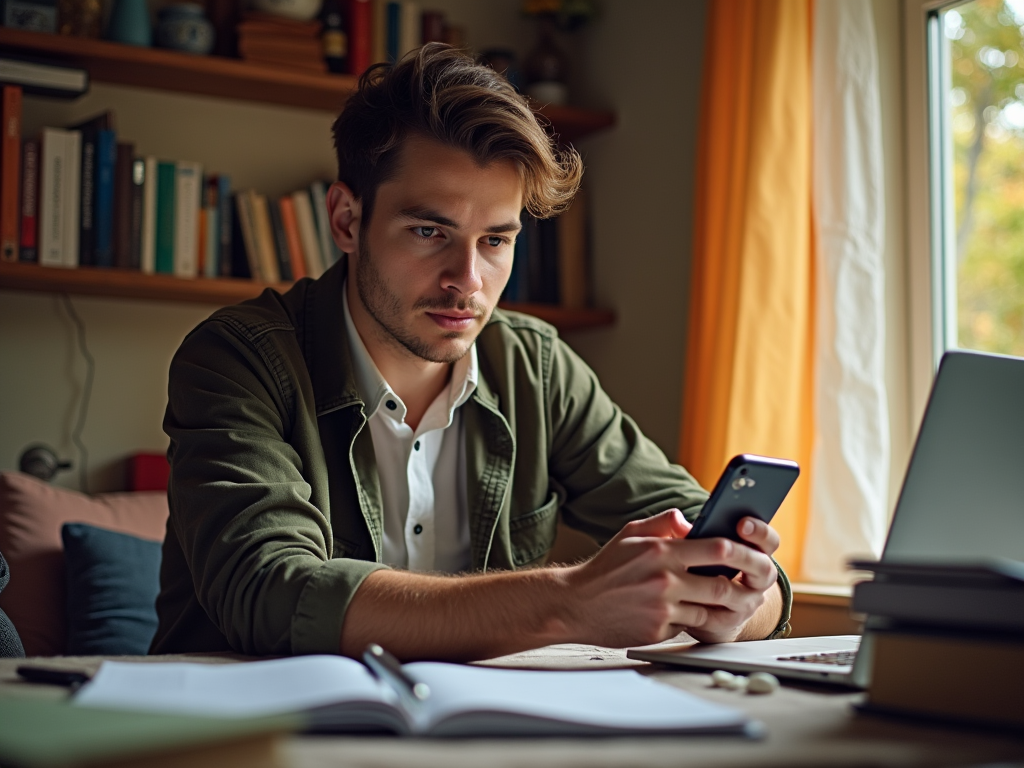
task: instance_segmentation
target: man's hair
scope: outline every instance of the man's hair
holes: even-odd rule
[[[431,42],[393,65],[379,64],[366,71],[359,80],[359,89],[350,97],[332,128],[338,164],[338,176],[362,202],[364,218],[371,217],[377,188],[396,172],[396,163],[405,138],[413,133],[468,152],[482,166],[498,160],[511,160],[517,168],[523,183],[524,207],[537,218],[548,218],[567,208],[578,189],[583,168],[579,154],[571,147],[558,148],[542,127],[525,100],[504,77],[447,45]]]

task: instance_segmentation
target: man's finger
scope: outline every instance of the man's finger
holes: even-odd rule
[[[723,538],[711,538],[692,540],[684,539],[665,542],[668,550],[667,556],[671,562],[670,569],[681,576],[689,567],[709,565],[722,565],[737,569],[743,573],[745,585],[755,589],[765,589],[772,584],[777,575],[774,565],[767,555],[746,545]]]
[[[692,526],[678,509],[670,509],[652,517],[628,523],[620,532],[620,536],[624,538],[635,537],[684,538],[689,532]]]
[[[737,526],[738,535],[752,546],[769,555],[773,554],[778,548],[780,544],[780,536],[775,530],[758,518],[748,516],[742,519]]]

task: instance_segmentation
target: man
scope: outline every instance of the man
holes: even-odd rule
[[[544,217],[566,208],[578,186],[582,166],[575,151],[556,152],[522,98],[498,75],[445,46],[431,45],[392,68],[370,71],[333,126],[340,176],[328,194],[333,239],[347,256],[316,281],[301,281],[284,296],[270,290],[254,301],[220,310],[188,336],[172,363],[165,428],[171,439],[170,518],[165,542],[154,653],[230,650],[253,654],[336,652],[358,656],[369,642],[379,642],[401,658],[472,660],[563,641],[623,646],[653,643],[686,631],[700,640],[717,642],[781,635],[788,628],[788,584],[771,559],[779,537],[760,521],[748,517],[738,526],[745,543],[685,538],[707,495],[683,468],[673,465],[604,394],[591,371],[539,320],[494,309],[510,274],[522,208]],[[559,509],[565,522],[605,544],[595,557],[578,565],[542,568],[554,538]],[[688,566],[724,563],[742,572],[733,581],[689,574]]]

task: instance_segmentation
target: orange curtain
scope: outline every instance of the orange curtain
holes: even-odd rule
[[[773,523],[783,540],[777,557],[790,576],[798,580],[808,501],[808,478],[813,436],[813,369],[812,364],[813,250],[811,207],[811,59],[812,0],[716,0],[708,5],[697,177],[695,236],[679,459],[706,488],[712,486],[729,459],[737,453],[754,453],[793,459],[801,464],[802,475]]]

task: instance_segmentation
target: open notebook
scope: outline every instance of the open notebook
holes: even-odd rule
[[[403,669],[415,680],[429,684],[430,696],[421,703],[408,703],[391,687],[377,679],[360,662],[337,656],[305,656],[278,660],[221,665],[141,662],[105,662],[93,679],[77,692],[74,702],[81,706],[231,717],[249,717],[301,711],[309,717],[309,729],[318,732],[382,732],[439,736],[472,736],[731,733],[754,735],[756,729],[742,712],[715,704],[628,670],[563,672],[499,669],[426,662],[406,664]]]

